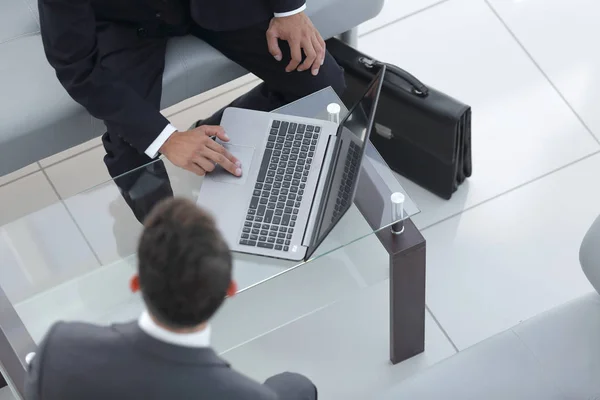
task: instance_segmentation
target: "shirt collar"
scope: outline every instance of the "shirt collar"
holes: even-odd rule
[[[138,319],[138,325],[145,333],[154,338],[163,342],[180,346],[196,348],[209,347],[210,343],[211,328],[208,326],[202,331],[190,333],[176,333],[165,329],[156,324],[147,311],[144,311]]]

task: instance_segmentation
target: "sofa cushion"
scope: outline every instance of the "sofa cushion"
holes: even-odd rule
[[[567,399],[600,399],[600,296],[596,293],[592,293],[531,319],[513,328],[514,332],[531,353],[538,361],[548,378],[558,386]]]
[[[512,331],[507,331],[459,353],[400,384],[384,396],[384,400],[440,400],[444,399],[469,400],[564,400],[558,390],[546,376],[541,372],[539,364],[535,358]]]
[[[71,99],[60,85],[45,58],[39,34],[21,35],[37,29],[35,0],[0,0],[0,18],[9,22],[5,28],[0,25],[1,34],[14,39],[0,42],[0,86],[4,92],[12,95],[0,98],[0,176],[100,135],[104,132],[104,125],[93,118],[80,106]],[[244,74],[244,70],[227,59],[207,44],[193,37],[173,38],[168,45],[162,104],[163,108],[223,84]],[[347,30],[377,14],[383,6],[383,0],[308,0],[308,11],[326,38]],[[21,23],[13,25],[11,18],[18,19]]]
[[[583,239],[579,256],[581,266],[589,281],[600,295],[600,215],[594,222]]]
[[[39,32],[39,25],[37,19],[37,6],[32,7],[30,0],[0,0],[0,44],[13,40],[24,35]]]
[[[54,71],[46,61],[40,35],[29,35],[0,45],[0,59],[3,53],[16,56],[6,58],[0,65],[0,87],[11,96],[2,96],[0,102],[0,175],[101,135],[105,130],[104,124],[89,115],[83,108],[73,101],[56,78]],[[235,64],[230,62],[210,46],[194,37],[174,38],[169,44],[167,52],[167,62],[164,77],[163,108],[241,76],[245,71]]]
[[[600,296],[594,292],[529,320],[512,329],[484,341],[399,384],[382,398],[388,400],[405,399],[416,400],[449,399],[472,400],[517,400],[592,399],[600,398],[600,322]]]

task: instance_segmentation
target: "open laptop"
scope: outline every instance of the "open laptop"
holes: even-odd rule
[[[365,94],[339,124],[327,121],[233,108],[226,109],[221,123],[230,138],[230,142],[221,144],[242,162],[243,176],[236,177],[219,167],[204,178],[197,203],[212,213],[227,243],[233,251],[298,261],[308,259],[353,203],[362,161],[372,128],[385,72],[383,67],[370,84]]]

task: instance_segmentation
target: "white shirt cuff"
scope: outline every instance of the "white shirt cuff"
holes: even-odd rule
[[[274,13],[274,16],[277,17],[286,17],[291,16],[302,12],[307,9],[306,4],[305,4],[299,8],[298,9],[282,13]]]
[[[146,149],[145,154],[152,159],[156,158],[162,145],[166,142],[177,129],[169,123],[163,130],[157,138],[152,142],[150,146]]]

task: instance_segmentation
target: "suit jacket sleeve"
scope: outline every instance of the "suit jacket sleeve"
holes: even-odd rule
[[[274,13],[283,13],[295,10],[303,6],[307,2],[304,0],[270,0]]]
[[[168,120],[162,116],[158,109],[139,95],[115,74],[99,65],[99,54],[97,44],[95,15],[89,0],[39,0],[40,21],[43,44],[48,61],[55,70],[58,79],[73,99],[87,109],[90,114],[106,123],[112,131],[122,137],[141,152],[145,151],[168,124]]]

